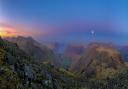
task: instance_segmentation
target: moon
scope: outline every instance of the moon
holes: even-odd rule
[[[96,31],[92,30],[91,31],[92,36],[96,33],[94,32]]]

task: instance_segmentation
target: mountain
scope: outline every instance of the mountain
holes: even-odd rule
[[[51,43],[49,42],[50,43],[45,43],[45,44],[48,48],[52,50],[56,53],[59,54],[63,54],[65,49],[67,46],[67,44],[60,43],[56,42]]]
[[[62,67],[67,69],[68,65],[69,67],[70,61],[71,60],[69,60],[63,55],[65,47],[65,45],[55,42],[56,43],[44,43],[42,44],[38,42],[31,37],[26,37],[20,36],[16,37],[4,38],[10,42],[15,43],[19,46],[19,48],[25,52],[33,58],[36,60],[34,61],[41,62],[47,62],[45,61],[49,62],[56,67]]]
[[[66,49],[65,47],[64,56],[67,57],[71,62],[69,68],[70,70],[70,66],[71,67],[77,63],[77,62],[81,57],[85,51],[86,50],[86,46],[85,45],[77,44],[70,44],[68,45],[67,45]]]
[[[37,59],[35,60],[41,62],[42,61],[48,61],[53,62],[54,56],[55,56],[52,50],[51,50],[46,46],[39,43],[31,37],[27,37],[17,36],[19,37],[6,38],[4,38],[10,42],[15,43],[19,46],[19,48],[22,50],[27,54],[31,56],[35,59]]]
[[[27,68],[27,63],[31,62],[30,61],[30,57],[25,54],[25,52],[24,52],[18,48],[18,46],[0,38],[0,89],[22,89],[24,88],[22,82],[23,81],[27,82],[29,80],[23,80],[20,78],[24,77],[25,73],[26,73],[27,75],[28,71],[24,71],[25,69],[24,70],[25,65]],[[31,74],[31,70],[28,75],[29,77],[31,76],[30,72]]]
[[[115,73],[118,69],[122,68],[123,65],[124,67],[124,63],[119,52],[111,45],[103,43],[90,43],[87,47],[85,52],[77,63],[70,68],[70,72],[71,71],[77,74],[82,74],[84,76],[86,75],[88,77],[94,77],[94,76],[98,78],[107,77],[107,75],[111,75]]]
[[[124,62],[121,60],[120,55],[117,50],[114,49],[114,48],[107,45],[96,43],[90,44],[87,49],[86,54],[85,52],[83,56],[78,62],[79,64],[80,60],[82,62],[79,66],[79,68],[83,69],[82,71],[77,69],[77,70],[73,72],[79,72],[80,75],[75,74],[62,68],[56,68],[52,65],[47,62],[39,63],[40,62],[35,62],[31,55],[29,55],[25,52],[19,48],[17,44],[4,40],[0,38],[0,89],[127,89],[128,87],[128,83],[127,79],[128,75],[128,68],[123,68]],[[116,75],[102,80],[103,79],[95,79],[97,78],[91,79],[90,78],[86,79],[84,78],[86,76],[84,71],[90,70],[88,69],[92,70],[92,68],[97,68],[98,66],[98,69],[104,68],[102,70],[104,73],[104,77],[108,72],[105,71],[110,71],[111,69],[116,70],[121,67],[121,71],[116,72]],[[87,64],[89,60],[93,58],[96,58],[89,62],[88,66],[86,66],[86,62]],[[105,64],[103,65],[101,67],[101,64]],[[81,77],[84,73],[84,77],[83,76]],[[109,59],[110,57],[111,55],[111,59]],[[86,59],[86,57],[88,58],[90,59]],[[94,67],[92,65],[93,63]],[[75,66],[78,67],[78,65]],[[98,55],[97,57],[95,56]]]
[[[69,44],[65,50],[65,55],[70,58],[72,58],[70,59],[74,61],[79,59],[84,52],[85,51],[85,47],[83,45],[71,44],[70,46]]]
[[[34,61],[33,61],[32,57],[28,55],[15,44],[7,41],[0,38],[0,89],[78,89],[83,86],[81,84],[80,86],[80,81],[78,81],[73,74],[63,69],[59,69],[55,68],[50,64],[46,62],[42,63],[38,63]]]
[[[66,47],[67,49],[67,44],[55,42],[49,42],[47,43],[42,43],[44,44],[51,50],[53,51],[56,56],[56,63],[54,64],[59,64],[56,66],[61,67],[67,69],[69,68],[71,61],[65,54],[64,56],[65,52]]]

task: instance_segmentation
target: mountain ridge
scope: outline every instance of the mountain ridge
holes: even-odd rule
[[[109,72],[113,71],[117,71],[115,70],[122,68],[120,67],[124,66],[124,63],[119,53],[116,49],[109,45],[109,46],[105,44],[97,43],[92,43],[90,44],[89,44],[84,55],[82,55],[81,59],[79,59],[75,65],[70,68],[70,72],[71,70],[72,72],[80,74],[89,76],[92,75],[97,76],[102,75],[103,77],[103,75],[99,73],[102,73],[103,70],[105,74],[106,69],[107,70],[111,71]]]

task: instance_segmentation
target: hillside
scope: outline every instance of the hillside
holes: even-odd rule
[[[82,56],[78,62],[73,66],[71,67],[70,71],[71,71],[77,74],[82,74],[84,76],[86,75],[88,77],[95,77],[99,78],[106,77],[109,75],[112,75],[118,71],[118,69],[123,68],[121,67],[125,66],[120,54],[119,53],[115,48],[110,45],[102,43],[92,43],[88,45],[86,51]]]
[[[73,75],[73,74],[67,72],[61,69],[62,70],[58,69],[54,68],[55,67],[46,62],[44,63],[40,63],[34,62],[31,56],[29,56],[24,52],[15,44],[9,42],[0,38],[0,76],[0,89],[66,89],[73,89],[76,87],[79,89],[78,86],[77,80],[76,79]],[[75,84],[74,86],[74,82],[76,82]]]
[[[20,49],[24,51],[27,55],[31,56],[35,59],[37,59],[35,61],[41,62],[48,61],[46,62],[51,62],[53,65],[55,61],[55,56],[52,50],[50,49],[46,46],[42,44],[41,44],[35,40],[31,37],[27,37],[17,36],[19,37],[14,37],[10,38],[12,37],[8,38],[4,38],[10,42],[15,43],[19,46]]]
[[[56,68],[47,62],[39,63],[35,62],[33,58],[25,52],[19,48],[16,44],[9,42],[0,38],[0,89],[127,89],[128,84],[127,79],[128,74],[127,69],[128,71],[127,67],[124,67],[124,63],[120,57],[120,55],[117,50],[110,46],[103,44],[99,44],[95,43],[88,45],[88,49],[81,59],[80,59],[78,63],[82,63],[78,66],[74,66],[81,69],[79,70],[72,70],[73,72],[66,71],[65,69],[61,68]],[[96,77],[90,78],[91,77],[87,75],[88,72],[91,76],[95,75],[91,73],[95,71]],[[92,70],[93,68],[97,68],[92,71],[87,71],[88,68],[88,70]],[[112,76],[111,72],[112,73],[116,73],[116,75]],[[102,77],[102,75],[108,77]],[[79,73],[79,75],[77,74],[75,73]],[[100,76],[100,78],[97,77]],[[89,65],[88,63],[89,60]]]

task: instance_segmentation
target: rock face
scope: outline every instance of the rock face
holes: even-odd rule
[[[38,61],[47,61],[45,60],[50,61],[54,61],[51,59],[54,59],[54,55],[52,51],[53,50],[51,50],[45,46],[41,44],[36,41],[31,37],[27,37],[17,36],[19,37],[10,38],[6,38],[6,40],[11,41],[9,42],[16,43],[19,47],[19,48],[25,52],[29,55],[36,59]]]
[[[115,48],[108,44],[96,43],[92,43],[88,45],[86,51],[79,61],[73,66],[71,67],[70,71],[72,71],[72,72],[84,75],[87,75],[89,77],[93,75],[96,76],[100,76],[100,78],[102,74],[103,75],[102,73],[110,72],[110,73],[117,70],[118,69],[125,64],[123,63],[125,62],[123,62],[121,57],[119,53]]]

